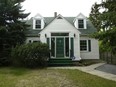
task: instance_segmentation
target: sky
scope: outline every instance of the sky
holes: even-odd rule
[[[70,17],[74,17],[78,15],[80,13],[81,13],[87,17],[88,17],[91,10],[91,6],[96,2],[99,3],[102,1],[100,0],[25,0],[22,4],[23,8],[21,9],[25,9],[25,13],[31,12],[29,13],[31,13],[29,17],[33,17],[34,16],[38,13],[44,17],[52,17],[54,16],[54,12],[58,12],[56,13],[63,15],[61,16]]]

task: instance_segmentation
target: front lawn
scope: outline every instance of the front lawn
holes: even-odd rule
[[[53,69],[31,69],[17,68],[7,67],[5,68],[0,68],[0,87],[116,87],[116,82],[108,80],[92,75],[82,72],[78,70],[67,70],[63,69],[65,70]]]

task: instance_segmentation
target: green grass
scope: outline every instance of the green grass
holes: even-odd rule
[[[92,75],[82,72],[78,70],[70,70],[66,69],[62,70],[56,69],[35,69],[31,70],[33,69],[17,68],[10,67],[6,67],[4,68],[0,68],[0,87],[116,87],[116,82],[114,81],[108,80]]]

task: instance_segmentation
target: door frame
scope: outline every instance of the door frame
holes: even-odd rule
[[[50,38],[55,38],[55,56],[50,58],[57,58],[56,55],[57,54],[56,49],[56,38],[62,38],[64,39],[64,57],[63,58],[70,58],[70,37],[68,36],[50,36],[52,37]],[[69,56],[67,57],[65,51],[65,38],[68,37],[69,39]],[[50,45],[53,45],[51,43],[51,39],[50,40]],[[51,46],[51,47],[52,47],[53,46]],[[51,55],[51,54],[50,53],[50,55]]]

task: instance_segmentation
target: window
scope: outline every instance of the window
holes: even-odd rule
[[[33,43],[37,43],[38,42],[39,43],[41,41],[35,41],[37,40],[33,41]]]
[[[30,43],[33,41],[29,40],[29,44]]]
[[[37,28],[41,28],[41,20],[36,20],[35,27]]]
[[[80,40],[80,51],[87,51],[87,40]]]
[[[78,28],[84,28],[84,20],[83,19],[79,19],[78,22]]]
[[[69,33],[51,33],[51,36],[69,36]]]

